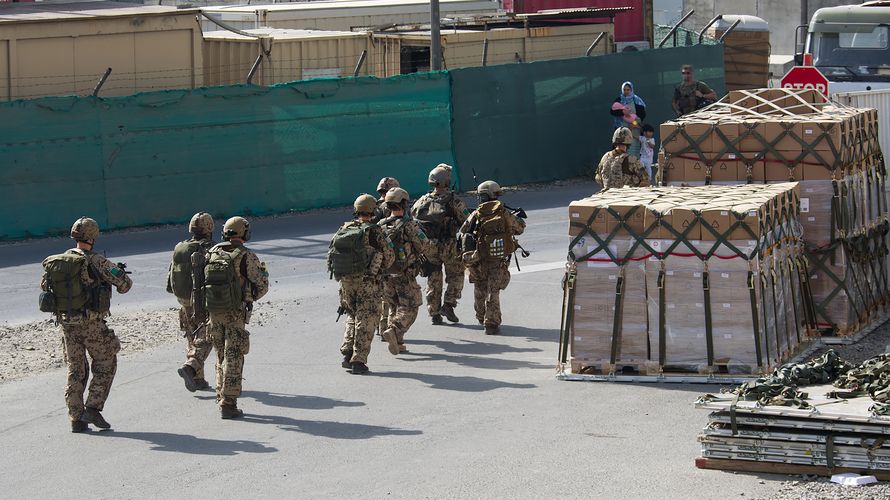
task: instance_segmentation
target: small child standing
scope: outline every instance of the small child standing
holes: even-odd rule
[[[638,139],[640,142],[640,161],[645,168],[651,180],[653,176],[652,168],[654,152],[655,147],[654,130],[653,126],[649,124],[644,124],[641,129],[641,133]]]

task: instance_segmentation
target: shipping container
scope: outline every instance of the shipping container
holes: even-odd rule
[[[831,96],[833,100],[842,104],[858,108],[873,108],[877,110],[878,122],[878,134],[881,151],[890,151],[890,89],[881,89],[864,91],[836,93]],[[890,184],[886,187],[890,191]]]
[[[483,66],[484,41],[488,39],[486,64],[491,65],[579,57],[584,56],[592,42],[602,33],[606,33],[606,40],[598,44],[591,55],[601,55],[612,51],[610,40],[614,27],[609,24],[580,24],[538,27],[507,27],[479,30],[447,28],[440,31],[444,69]],[[392,54],[397,44],[399,50],[400,62],[397,72],[389,72],[377,76],[388,76],[430,70],[430,31],[412,31],[394,34],[375,34],[374,40]],[[379,40],[388,40],[384,46]]]
[[[362,52],[368,49],[370,37],[368,33],[264,28],[244,31],[255,36],[247,36],[227,31],[208,32],[204,34],[203,58],[205,62],[204,73],[204,85],[228,85],[246,82],[248,74],[259,56],[264,54],[251,81],[259,85],[263,85],[322,77],[336,77],[351,76]],[[368,75],[369,64],[364,64],[358,75]]]
[[[62,4],[37,3],[0,5],[0,100],[57,95],[81,95],[91,93],[102,75],[111,67],[112,72],[102,88],[101,95],[126,95],[154,89],[191,88],[203,85],[201,35],[197,9],[180,9],[162,6],[144,6],[112,2],[83,2]]]
[[[647,41],[651,43],[652,37],[652,0],[503,0],[504,10],[517,14],[532,13],[543,11],[579,8],[598,8],[631,7],[632,11],[616,15],[614,22],[615,26],[614,36],[616,42],[636,42]],[[590,22],[607,22],[609,17],[586,19]]]
[[[243,30],[264,27],[349,31],[355,28],[377,27],[396,24],[407,24],[430,23],[429,0],[339,0],[286,3],[265,5],[248,5],[209,7],[201,10],[206,14],[232,27]],[[451,18],[497,14],[500,6],[498,0],[440,0],[440,13],[443,18]],[[203,20],[204,31],[212,31],[220,29],[210,21]]]

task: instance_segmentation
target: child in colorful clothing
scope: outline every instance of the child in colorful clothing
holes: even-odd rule
[[[652,169],[654,152],[656,145],[654,137],[654,129],[652,125],[648,124],[644,124],[641,128],[641,134],[638,138],[640,145],[640,160],[649,175],[650,180],[654,178]]]

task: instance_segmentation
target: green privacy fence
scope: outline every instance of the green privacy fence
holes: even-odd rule
[[[0,103],[0,123],[4,123],[0,146],[0,210],[5,223],[0,231],[0,240],[65,232],[79,215],[93,216],[106,228],[186,221],[195,211],[205,210],[218,215],[275,213],[346,204],[363,192],[373,192],[382,172],[395,176],[413,193],[423,192],[430,166],[442,162],[453,163],[450,129],[450,86],[448,73],[427,73],[380,79],[371,77],[297,82],[268,87],[240,86],[146,93],[124,98],[51,98]]]
[[[647,122],[655,126],[674,116],[671,106],[673,90],[680,82],[680,65],[688,63],[695,64],[697,77],[711,85],[721,96],[724,91],[722,46],[698,45],[697,46],[615,54],[598,57],[452,70],[455,156],[463,185],[472,185],[472,170],[479,179],[491,178],[505,184],[561,179],[577,175],[588,170],[610,146],[613,123],[609,110],[624,81],[633,81],[638,95],[647,103]]]
[[[649,106],[651,124],[669,118],[671,90],[679,81],[679,64],[694,61],[700,77],[722,92],[722,46],[698,46],[576,59],[538,62],[381,78],[367,77],[302,81],[268,87],[238,86],[155,92],[120,98],[60,97],[0,103],[0,213],[3,217],[0,240],[65,233],[74,219],[84,214],[96,218],[105,229],[186,221],[195,211],[206,210],[218,216],[268,214],[348,204],[361,192],[373,192],[381,176],[395,176],[414,196],[425,190],[428,171],[439,162],[454,164],[459,172],[456,185],[473,188],[473,174],[508,184],[564,178],[582,174],[608,147],[612,126],[608,110],[622,80],[632,79]]]

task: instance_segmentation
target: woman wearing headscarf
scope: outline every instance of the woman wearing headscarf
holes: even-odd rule
[[[646,116],[646,106],[644,100],[635,94],[633,84],[629,81],[622,82],[620,93],[613,103],[610,112],[613,117],[614,128],[626,127],[631,129],[635,139],[639,137],[640,129],[642,123]],[[632,155],[639,156],[639,150],[640,146],[638,140],[634,140],[632,145],[628,152]]]

